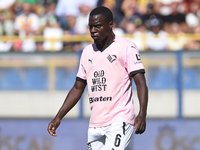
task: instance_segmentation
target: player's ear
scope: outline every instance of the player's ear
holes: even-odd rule
[[[112,30],[114,25],[113,21],[110,21],[109,24],[110,29]]]

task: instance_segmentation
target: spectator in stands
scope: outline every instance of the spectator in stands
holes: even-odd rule
[[[55,37],[54,34],[52,34],[57,31],[58,31],[55,35],[58,34],[62,33],[59,37],[61,37],[63,34],[63,32],[61,27],[59,25],[57,21],[56,17],[54,13],[55,7],[55,2],[49,2],[45,1],[39,5],[41,9],[39,19],[40,17],[40,34],[44,36],[45,37],[49,36],[49,38],[53,38]],[[51,41],[49,40],[45,40],[44,44],[43,41],[37,42],[37,51],[51,51],[49,50],[56,51],[60,51],[62,49],[63,45],[61,41],[59,43],[61,44],[56,44],[57,42],[57,40],[55,43],[51,43]],[[58,46],[53,45],[55,44],[57,45]],[[50,32],[51,32],[53,33],[49,33]],[[51,46],[52,45],[52,48]]]
[[[57,20],[61,27],[64,31],[64,36],[67,37],[71,35],[75,35],[75,30],[76,18],[79,14],[78,3],[79,5],[79,0],[58,0],[58,2],[56,6],[55,13]],[[72,51],[73,43],[69,42],[64,42],[64,48],[63,46],[64,51]]]
[[[199,34],[200,36],[200,22],[198,25],[193,28],[192,29],[192,33],[195,35],[193,36],[198,38],[196,39],[188,39],[186,45],[185,43],[184,49],[189,50],[200,50],[200,41],[199,36],[200,38]]]
[[[170,14],[166,16],[166,21],[165,19],[164,27],[167,32],[169,32],[170,28],[170,25],[175,22],[176,23],[180,24],[180,28],[182,32],[188,33],[188,27],[186,23],[185,16],[186,18],[185,14],[181,13],[178,9],[178,8],[180,4],[180,2],[176,1],[172,1],[174,2],[171,2],[169,6],[170,6],[171,13]]]
[[[148,0],[137,0],[138,10],[138,12],[142,15],[144,15],[147,11],[148,7],[146,7],[154,1]]]
[[[129,40],[132,41],[136,44],[137,44],[138,50],[141,51],[146,50],[146,46],[144,41],[143,38],[143,34],[145,34],[145,30],[146,28],[143,24],[138,26],[136,26],[136,24],[132,21],[128,21],[130,22],[127,22],[125,29],[125,34],[129,34],[125,37]]]
[[[82,0],[78,5],[79,10],[79,14],[76,19],[75,29],[75,33],[78,35],[90,35],[89,32],[88,26],[89,14],[92,9],[96,7],[96,2],[97,4],[96,0],[90,1],[90,3],[87,2],[87,0]],[[76,51],[82,51],[82,49],[86,46],[84,45],[88,45],[88,42],[80,42],[78,43],[74,43],[73,46],[73,50]]]
[[[9,52],[11,50],[13,43],[10,41],[5,41],[7,42],[4,41],[0,41],[0,52]]]
[[[14,25],[15,29],[17,34],[20,34],[21,31],[24,31],[25,27],[26,26],[30,26],[30,30],[31,29],[33,34],[38,34],[39,32],[40,23],[39,20],[39,16],[32,12],[31,9],[31,5],[28,3],[23,3],[22,7],[23,11],[21,14],[16,17]]]
[[[153,18],[153,16],[149,21],[151,28],[152,29],[147,31],[146,45],[148,49],[149,50],[158,51],[162,51],[167,49],[167,32],[165,32],[162,28],[162,21],[156,18],[157,17]]]
[[[40,30],[40,24],[38,15],[34,14],[36,13],[31,12],[31,5],[28,3],[23,3],[23,13],[17,16],[15,20],[14,26],[16,34],[17,35],[18,35],[22,38],[27,37],[29,38],[24,39],[22,43],[22,47],[21,47],[23,52],[31,52],[36,51],[36,44],[33,38],[34,35],[38,35],[40,33],[39,28]]]
[[[31,7],[31,11],[38,15],[39,14],[38,5],[39,0],[16,0],[17,2],[22,4],[23,6],[23,3],[29,3]]]
[[[122,29],[116,26],[115,22],[113,26],[113,33],[114,31],[115,35],[120,36],[124,36],[125,35],[125,31]]]
[[[186,18],[186,22],[189,27],[190,31],[189,29],[190,33],[193,29],[191,29],[195,27],[199,24],[200,20],[200,1],[198,0],[192,0],[189,2],[188,3]]]
[[[79,15],[76,17],[75,30],[76,34],[78,34],[82,35],[86,34],[87,31],[89,14],[90,12],[95,6],[90,6],[89,4],[85,3],[80,3],[78,7],[79,11]]]
[[[170,27],[170,34],[167,39],[167,49],[170,50],[174,51],[179,50],[183,50],[184,48],[185,43],[186,45],[187,39],[183,34],[185,34],[181,31],[180,24],[179,24],[175,22],[171,24]]]
[[[126,24],[130,21],[134,22],[136,26],[139,26],[143,24],[143,17],[138,11],[137,5],[137,1],[135,0],[124,0],[122,3],[121,9],[124,13],[125,15],[121,22],[120,21],[119,27],[123,29],[124,31],[126,27]]]
[[[1,11],[5,11],[9,13],[10,19],[14,19],[14,15],[12,10],[12,6],[13,6],[16,0],[0,0],[0,9]]]
[[[155,3],[149,3],[147,6],[147,11],[144,15],[143,18],[144,16],[144,23],[148,30],[149,29],[150,31],[151,27],[151,20],[152,18],[156,18],[159,19],[163,24],[165,21],[165,16],[160,13],[161,5],[162,7],[161,3],[160,3],[156,1]]]
[[[3,0],[0,0],[0,10],[5,10],[10,8],[11,6],[15,1],[16,0],[5,0],[7,1]]]
[[[122,12],[121,7],[123,0],[115,0],[116,2],[115,6],[113,10],[114,19],[115,27],[118,28],[119,28],[119,25],[122,20],[124,17],[125,16],[123,10]]]
[[[116,4],[116,0],[97,0],[97,6],[103,6],[108,7],[113,13],[114,8]]]
[[[57,20],[61,27],[65,30],[70,30],[70,32],[73,32],[73,28],[75,24],[76,17],[79,15],[78,4],[79,1],[73,0],[58,0],[57,7],[56,5],[55,13],[57,17]]]
[[[51,3],[47,2],[45,2],[41,4],[43,5],[41,6],[40,6],[42,10],[39,15],[40,21],[40,30],[41,32],[47,23],[48,23],[52,26],[57,26],[58,24],[56,19],[57,19],[54,13],[55,10],[54,9]]]
[[[66,37],[70,36],[68,35],[84,34],[87,32],[88,20],[88,15],[89,11],[95,7],[96,7],[97,0],[89,0],[91,1],[83,0],[78,0],[71,2],[72,1],[64,2],[61,0],[60,0],[60,4],[58,3],[57,9],[57,14],[59,14],[63,13],[64,17],[60,16],[61,18],[67,21],[67,28],[65,28],[64,35]],[[75,42],[64,42],[64,50],[67,51],[77,51],[81,49],[79,43]],[[59,7],[62,8],[60,5],[61,5],[61,1],[63,4],[64,5],[69,5],[66,7],[72,6],[75,8],[73,11],[71,7],[68,11],[63,11],[61,12],[61,10],[58,11]],[[62,9],[64,10],[66,8]]]
[[[59,51],[63,50],[63,42],[60,40],[58,39],[61,39],[64,34],[64,33],[63,29],[58,26],[51,26],[50,22],[47,22],[47,23],[43,31],[43,35],[46,39],[43,44],[43,47],[44,51]],[[50,38],[54,39],[52,40],[48,39]]]
[[[14,28],[13,24],[14,22],[9,11],[5,10],[0,10],[0,35],[14,35]]]
[[[6,39],[2,40],[0,40],[0,52],[9,52],[11,50],[13,43],[13,42]],[[4,33],[1,35],[0,36],[4,36],[5,33]],[[5,40],[5,41],[4,42],[4,40]]]
[[[198,16],[200,15],[199,12],[200,14],[200,1],[198,0],[183,0],[182,5],[183,5],[182,8],[183,6],[183,11],[185,14],[192,13]]]
[[[42,45],[44,51],[59,51],[63,50],[63,42],[60,40],[64,34],[64,32],[63,30],[58,23],[56,19],[56,17],[53,12],[54,12],[50,3],[46,2],[43,5],[45,9],[44,8],[44,12],[40,17],[40,22],[41,28],[44,38],[46,38]],[[49,38],[54,38],[54,40],[50,40]]]
[[[19,1],[15,1],[11,7],[10,9],[15,19],[16,17],[17,16],[21,14],[23,10],[22,9],[22,2]]]
[[[4,10],[0,10],[0,36],[12,36],[14,33],[13,20],[11,19],[11,15],[9,11]],[[5,38],[1,41],[0,42],[0,52],[7,52],[11,50],[13,43],[14,42],[9,41],[9,40]]]

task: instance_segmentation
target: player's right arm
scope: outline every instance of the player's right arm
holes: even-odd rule
[[[48,127],[47,131],[48,129],[49,134],[53,136],[57,136],[56,131],[56,130],[60,124],[62,119],[76,104],[79,100],[86,86],[86,84],[87,83],[83,82],[76,80],[75,84],[74,85],[66,97],[64,102],[54,119],[49,123]]]

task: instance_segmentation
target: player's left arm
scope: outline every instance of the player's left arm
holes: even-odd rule
[[[148,96],[148,88],[147,86],[145,77],[143,73],[138,73],[134,75],[133,78],[136,85],[137,91],[137,95],[139,100],[140,108],[139,113],[136,118],[135,120],[134,127],[136,130],[135,129],[135,134],[142,134],[146,129],[146,118],[147,112]]]

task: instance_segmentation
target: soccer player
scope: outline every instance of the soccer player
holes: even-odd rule
[[[57,136],[56,131],[62,119],[73,107],[77,103],[85,89],[86,85],[88,85],[89,98],[89,102],[91,106],[91,114],[88,132],[88,141],[87,145],[89,150],[124,150],[130,142],[131,136],[135,128],[135,134],[142,134],[146,128],[146,117],[148,98],[148,90],[144,74],[145,70],[140,57],[137,47],[134,43],[127,40],[121,37],[115,36],[112,30],[113,26],[113,14],[108,8],[101,6],[91,10],[89,18],[89,28],[91,36],[95,43],[88,45],[83,51],[80,61],[79,68],[74,86],[72,88],[69,92],[62,106],[53,120],[49,123],[48,130],[52,136]],[[136,85],[140,108],[139,113],[136,118],[132,98],[132,78]]]

